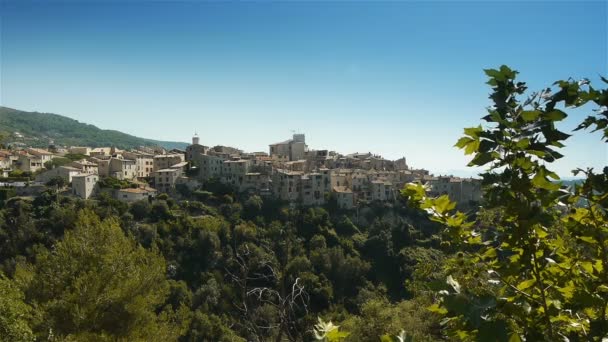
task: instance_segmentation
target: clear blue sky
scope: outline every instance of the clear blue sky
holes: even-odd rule
[[[586,77],[596,80],[599,74],[607,75],[607,2],[458,2],[210,2],[99,1],[39,2],[2,0],[1,4],[1,75],[0,104],[13,108],[62,114],[97,126],[155,139],[188,141],[196,129],[205,145],[226,144],[252,151],[267,150],[267,144],[289,138],[291,129],[305,133],[310,147],[330,149],[345,153],[370,151],[392,158],[406,156],[410,165],[444,173],[464,169],[468,158],[452,147],[465,126],[476,125],[490,101],[482,69],[507,64],[521,72],[520,77],[536,90],[558,79]],[[608,151],[597,135],[579,133],[569,140],[565,158],[555,168],[566,177],[574,166],[608,166]],[[562,128],[570,130],[584,115],[578,112]]]

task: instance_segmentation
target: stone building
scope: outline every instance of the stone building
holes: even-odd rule
[[[98,182],[99,180],[99,176],[94,174],[85,174],[81,173],[73,176],[72,179],[72,193],[77,196],[83,199],[87,199],[93,196],[98,192],[99,188]]]

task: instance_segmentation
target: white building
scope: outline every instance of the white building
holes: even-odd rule
[[[94,174],[79,174],[72,177],[72,193],[77,196],[84,199],[88,199],[96,194],[99,188],[98,182],[99,180],[99,176]]]

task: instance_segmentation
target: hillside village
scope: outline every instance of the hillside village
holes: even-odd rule
[[[168,150],[158,147],[140,147],[129,151],[111,147],[94,148],[88,147],[60,147],[51,145],[46,149],[35,148],[14,144],[10,148],[0,149],[0,187],[13,188],[18,196],[33,196],[51,187],[84,199],[106,193],[117,199],[128,202],[153,198],[162,193],[179,198],[185,191],[195,191],[208,182],[218,182],[231,187],[239,193],[255,194],[305,206],[323,205],[332,200],[342,209],[353,209],[360,205],[372,202],[392,202],[398,198],[398,193],[406,183],[418,181],[427,185],[431,195],[446,194],[461,205],[468,205],[478,202],[482,196],[480,180],[447,176],[434,176],[424,169],[414,169],[408,166],[405,158],[390,160],[368,152],[343,155],[333,151],[308,149],[304,134],[294,134],[291,139],[269,145],[269,152],[245,152],[235,148],[223,146],[208,147],[201,144],[197,134],[185,151],[176,149]]]

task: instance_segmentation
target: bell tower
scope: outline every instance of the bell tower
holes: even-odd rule
[[[199,145],[200,140],[198,134],[195,132],[194,136],[192,138],[192,145]]]

